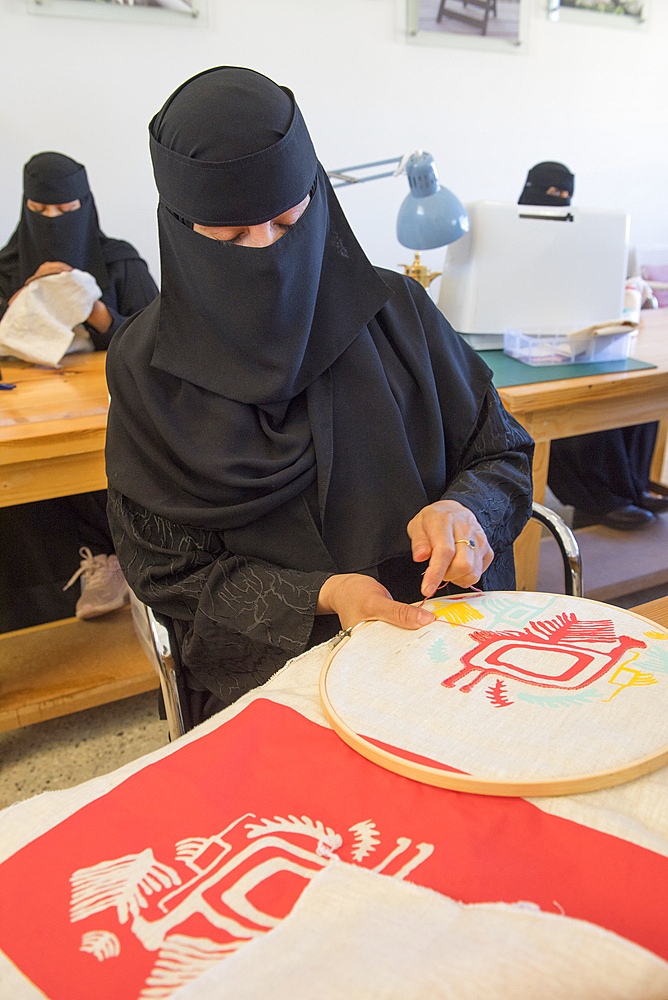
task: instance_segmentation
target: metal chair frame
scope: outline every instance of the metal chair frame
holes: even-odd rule
[[[581,555],[576,537],[572,531],[559,515],[542,504],[533,501],[531,518],[547,528],[555,539],[559,548],[563,563],[564,571],[564,590],[566,595],[579,597],[583,597],[583,580]]]
[[[147,656],[158,674],[170,737],[172,741],[185,734],[191,727],[187,705],[187,701],[183,696],[181,677],[181,663],[175,638],[168,628],[158,620],[153,610],[131,593],[131,608],[135,630]]]

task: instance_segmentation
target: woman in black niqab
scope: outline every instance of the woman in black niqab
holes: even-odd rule
[[[113,334],[125,318],[147,305],[157,295],[157,289],[142,258],[131,244],[107,237],[100,229],[94,199],[89,187],[85,166],[59,152],[42,152],[32,157],[24,166],[22,207],[19,223],[7,244],[0,251],[0,317],[4,312],[10,299],[48,262],[61,263],[91,273],[102,291],[101,303],[96,303],[86,326],[94,348],[100,351],[107,348]],[[30,209],[30,203],[43,209],[49,206],[68,207],[56,215]],[[68,208],[78,202],[78,208]]]
[[[574,192],[574,176],[564,164],[552,161],[544,161],[531,168],[528,173],[524,188],[517,203],[524,205],[549,206],[569,206]]]
[[[24,188],[20,221],[7,245],[0,250],[0,318],[11,300],[35,274],[56,273],[68,266],[86,271],[94,276],[103,294],[84,325],[90,339],[89,349],[106,350],[112,335],[125,319],[147,305],[158,293],[145,263],[131,244],[107,237],[99,228],[97,213],[84,166],[58,152],[43,152],[32,157],[24,166]],[[106,558],[114,552],[106,516],[106,491],[102,491],[14,506],[0,509],[0,633],[73,616],[78,609],[78,587],[63,590],[80,563],[80,550],[84,545],[94,556]],[[100,559],[94,564],[85,558],[85,583],[100,582]],[[86,614],[93,610],[95,586],[89,588]],[[58,213],[45,214],[28,206],[43,210],[57,207]]]
[[[213,693],[221,706],[263,680],[293,654],[336,631],[339,624],[374,616],[419,626],[419,611],[391,601],[386,586],[402,601],[420,597],[420,570],[412,558],[407,524],[442,497],[474,450],[483,462],[488,451],[481,430],[490,421],[490,372],[450,329],[418,284],[372,267],[352,233],[319,162],[293,94],[252,70],[221,66],[193,78],[176,91],[150,125],[150,145],[160,202],[158,213],[162,270],[162,296],[114,341],[108,357],[108,380],[112,397],[107,442],[110,519],[119,558],[135,591],[157,610],[175,619],[190,685]],[[423,586],[431,591],[451,562],[450,579],[476,579],[493,558],[480,518],[495,532],[469,479],[448,495],[450,537],[478,539],[474,547],[430,549],[429,529],[418,527],[412,536],[416,558],[433,558]],[[496,488],[525,494],[517,507],[496,510],[498,525],[525,523],[528,482],[500,461],[490,472]],[[512,421],[505,424],[501,408],[493,411],[504,455],[517,443],[514,461],[527,472],[528,438]],[[510,583],[513,572],[499,535],[500,562],[493,564]],[[308,202],[294,224],[284,224],[287,212]],[[433,509],[434,522],[446,516]]]

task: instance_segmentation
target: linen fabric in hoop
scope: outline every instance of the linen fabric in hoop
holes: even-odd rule
[[[494,592],[433,600],[426,604],[438,617],[434,623],[413,633],[377,621],[359,629],[337,646],[322,671],[321,695],[328,720],[343,739],[366,757],[394,771],[441,787],[492,795],[554,795],[610,787],[656,769],[668,762],[665,727],[668,704],[668,635],[639,615],[588,600],[549,594]],[[401,755],[385,753],[383,744],[398,748]]]

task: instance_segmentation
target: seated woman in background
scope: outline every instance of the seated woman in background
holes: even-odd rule
[[[575,507],[574,528],[597,522],[619,530],[634,530],[652,523],[655,515],[668,511],[668,498],[656,496],[648,491],[651,462],[659,424],[654,422],[575,436],[551,441],[548,485],[560,502]],[[531,168],[518,204],[570,206],[574,188],[574,175],[562,164],[555,162],[542,162]]]
[[[407,603],[433,594],[444,579],[465,588],[481,579],[488,590],[514,588],[513,542],[530,516],[532,442],[497,399],[489,369],[452,329],[421,286],[411,278],[371,266],[343,215],[291,92],[249,69],[222,66],[198,75],[178,89],[150,124],[151,150],[158,191],[162,279],[161,296],[113,340],[106,369],[111,395],[107,448],[110,524],[121,566],[139,598],[174,621],[195,723],[262,683],[291,657],[369,617],[416,629],[434,616]]]
[[[96,209],[83,165],[57,152],[44,152],[32,157],[24,167],[24,192],[20,222],[8,243],[0,251],[0,318],[25,285],[42,276],[76,268],[93,274],[102,292],[101,300],[96,301],[76,344],[79,350],[106,350],[114,332],[126,318],[146,306],[158,293],[145,263],[131,244],[109,238],[100,231]],[[0,509],[0,631],[8,631],[78,614],[88,618],[123,605],[127,599],[127,586],[118,567],[106,519],[106,490]],[[82,596],[77,602],[75,590],[63,592],[81,557]]]

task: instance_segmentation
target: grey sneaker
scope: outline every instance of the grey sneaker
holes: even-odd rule
[[[81,595],[76,604],[76,616],[81,619],[93,618],[121,608],[129,604],[129,589],[116,556],[108,556],[101,554],[93,557],[90,549],[82,546],[78,552],[82,557],[80,566],[63,589],[67,590],[77,579],[81,578]]]

